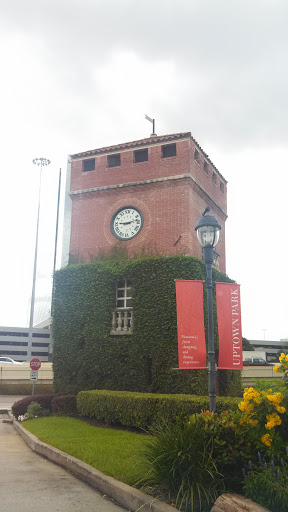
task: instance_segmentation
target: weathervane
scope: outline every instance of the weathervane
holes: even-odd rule
[[[150,118],[148,115],[145,115],[145,119],[146,119],[150,122],[152,123],[153,127],[153,131],[151,135],[152,136],[158,135],[155,132],[155,119]]]

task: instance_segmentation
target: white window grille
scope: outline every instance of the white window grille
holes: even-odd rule
[[[118,335],[132,334],[133,326],[133,313],[131,304],[132,294],[132,290],[131,281],[127,279],[123,279],[118,281],[116,287],[116,309],[112,313],[112,328],[109,334]]]
[[[131,291],[131,281],[126,279],[117,282],[116,293],[116,308],[119,309],[126,309],[131,307],[131,298],[132,300]]]

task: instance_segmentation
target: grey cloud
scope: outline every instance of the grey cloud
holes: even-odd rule
[[[114,52],[131,51],[143,59],[153,61],[170,60],[174,62],[178,80],[185,84],[185,91],[181,91],[181,108],[173,109],[175,98],[171,98],[171,103],[160,106],[172,126],[187,124],[187,118],[196,121],[198,133],[221,144],[228,141],[230,145],[272,143],[287,138],[288,132],[286,120],[287,104],[286,91],[288,87],[287,73],[285,64],[288,40],[287,27],[288,3],[284,0],[244,0],[240,1],[216,0],[195,1],[187,0],[146,0],[95,0],[30,1],[12,0],[2,8],[3,30],[21,31],[27,36],[43,43],[43,56],[47,63],[47,72],[53,75],[61,94],[67,88],[72,100],[82,97],[83,105],[87,109],[97,96],[97,80],[93,79],[92,70],[104,65]],[[117,76],[114,81],[117,88],[117,79],[125,81],[125,76]]]

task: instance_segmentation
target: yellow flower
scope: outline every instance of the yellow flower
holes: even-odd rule
[[[282,373],[282,371],[281,367],[277,366],[274,366],[273,369],[273,371],[280,373]]]
[[[253,400],[255,403],[260,404],[261,404],[261,397],[260,393],[256,390],[252,390],[254,391],[249,394],[250,401],[251,400]]]
[[[245,412],[246,408],[246,402],[241,402],[238,404],[238,408],[242,411]]]
[[[268,395],[267,393],[267,399],[271,402],[276,406],[280,404],[284,398],[284,397],[280,392],[276,392],[271,395]]]
[[[281,418],[279,417],[277,413],[271,413],[273,414],[268,414],[266,415],[266,419],[268,420],[265,426],[265,428],[270,430],[271,429],[275,427],[276,425],[280,425],[282,422]]]
[[[246,409],[247,413],[248,413],[252,412],[255,406],[253,405],[255,404],[247,404]]]
[[[250,417],[248,417],[247,420],[247,422],[254,426],[256,426],[258,424],[258,420],[254,419]]]
[[[281,414],[286,412],[286,411],[285,407],[281,406],[276,406],[276,410],[280,413],[281,413]]]
[[[270,447],[272,443],[272,439],[269,433],[267,433],[261,437],[261,442],[267,446],[268,447]]]
[[[254,408],[254,404],[250,404],[249,402],[243,401],[238,404],[238,408],[243,412],[247,414],[249,414]]]
[[[245,388],[243,395],[244,400],[249,400],[250,398],[251,393],[253,390],[253,388]]]

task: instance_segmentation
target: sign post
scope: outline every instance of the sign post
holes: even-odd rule
[[[31,373],[30,374],[30,379],[32,382],[32,396],[34,395],[34,391],[35,383],[38,379],[38,370],[40,369],[41,365],[41,361],[37,358],[33,358],[30,362]]]

